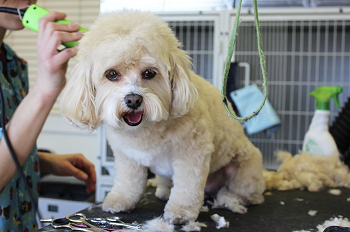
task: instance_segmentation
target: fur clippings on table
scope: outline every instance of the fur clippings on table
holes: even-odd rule
[[[277,153],[277,160],[281,162],[281,164],[277,171],[272,171],[264,170],[263,174],[266,181],[266,190],[280,190],[305,189],[311,192],[316,192],[328,187],[350,187],[350,175],[348,166],[341,162],[338,157],[329,157],[318,155],[310,155],[309,153],[303,152],[294,156],[290,153],[282,151]]]
[[[145,225],[143,226],[142,231],[147,232],[171,232],[175,231],[174,226],[174,225],[166,221],[161,217],[160,217],[147,221]]]

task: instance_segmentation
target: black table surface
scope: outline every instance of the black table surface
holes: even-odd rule
[[[341,216],[345,218],[350,218],[350,204],[347,200],[350,196],[350,189],[340,188],[342,194],[338,195],[329,194],[329,188],[319,192],[309,192],[305,190],[281,191],[270,191],[269,194],[265,194],[265,202],[260,205],[249,206],[247,214],[237,214],[225,209],[211,209],[209,206],[209,211],[200,213],[197,221],[205,223],[208,226],[200,231],[213,231],[224,232],[228,231],[241,232],[265,232],[299,231],[303,230],[310,231],[317,231],[317,226],[332,218]],[[114,214],[103,212],[99,203],[79,212],[86,214],[87,218],[117,216],[126,222],[131,222],[136,221],[140,223],[162,216],[166,202],[157,199],[154,194],[156,188],[148,187],[144,196],[133,211],[126,213],[120,213]],[[216,223],[210,218],[214,213],[224,217],[229,223],[229,228],[224,228],[216,229]],[[54,229],[50,224],[38,231],[72,231],[68,229]],[[311,216],[307,213],[311,210],[317,211],[316,216]],[[176,226],[176,231],[181,231],[181,226]]]

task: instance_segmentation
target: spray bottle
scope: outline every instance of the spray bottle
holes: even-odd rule
[[[338,86],[333,87],[327,86],[322,86],[311,92],[309,95],[315,97],[316,101],[316,110],[313,117],[310,127],[306,134],[303,142],[303,146],[302,150],[310,154],[315,155],[333,156],[334,155],[338,156],[340,155],[335,142],[333,138],[329,132],[328,125],[330,112],[329,110],[330,100],[333,99],[337,107],[340,108],[340,105],[338,99],[338,95],[343,91],[342,87]]]

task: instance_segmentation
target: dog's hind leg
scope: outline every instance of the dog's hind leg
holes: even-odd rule
[[[244,213],[248,210],[244,207],[250,204],[261,204],[264,200],[263,193],[265,189],[265,181],[262,172],[263,169],[262,164],[262,157],[260,151],[252,145],[241,151],[241,154],[232,161],[233,162],[239,165],[232,165],[232,167],[236,167],[234,172],[232,176],[228,176],[227,182],[225,186],[221,188],[217,195],[217,206],[230,209],[231,210],[238,213]]]
[[[247,208],[245,207],[246,203],[246,201],[241,197],[235,194],[231,191],[225,186],[224,186],[218,191],[216,202],[213,207],[216,208],[225,208],[229,209],[234,212],[243,214],[247,212]]]
[[[170,190],[173,184],[172,185],[172,180],[158,175],[156,175],[156,178],[157,186],[155,195],[160,199],[165,201],[169,199],[170,194]]]

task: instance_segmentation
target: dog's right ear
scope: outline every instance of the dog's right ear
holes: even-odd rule
[[[174,117],[179,117],[186,114],[194,105],[198,97],[198,93],[196,88],[190,79],[190,59],[186,52],[176,47],[173,52],[170,53],[170,75],[173,95],[171,115]]]
[[[95,88],[92,82],[92,77],[91,79],[92,71],[92,64],[89,64],[85,59],[80,59],[72,71],[71,76],[69,80],[62,93],[60,100],[60,107],[63,115],[70,123],[79,128],[83,129],[94,130],[99,126],[100,122],[99,118],[97,117],[95,105],[94,103],[95,99]]]

